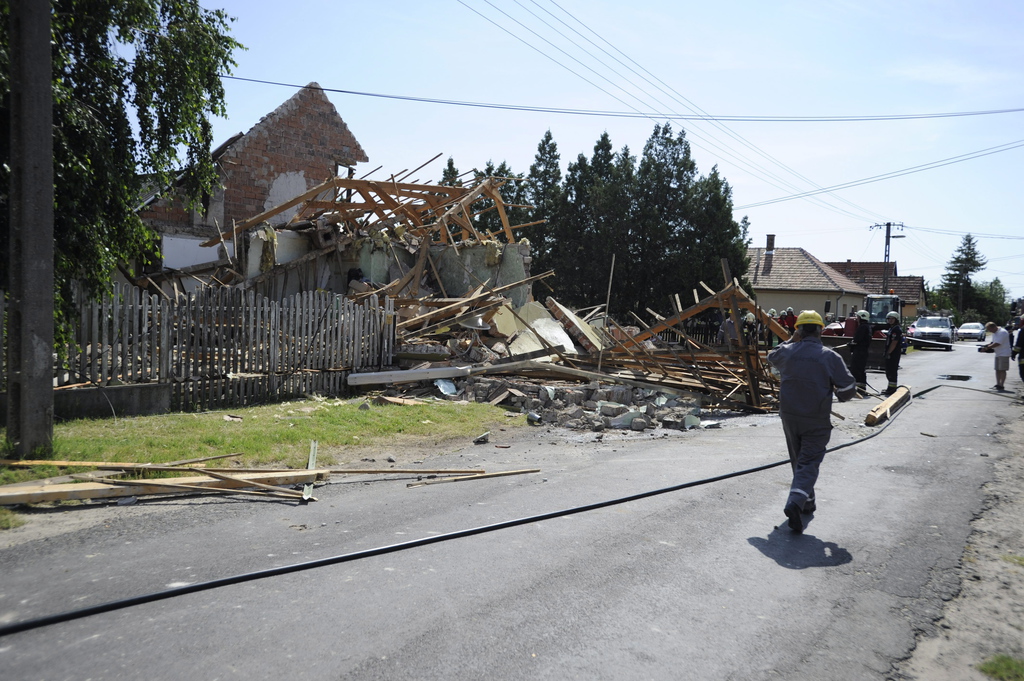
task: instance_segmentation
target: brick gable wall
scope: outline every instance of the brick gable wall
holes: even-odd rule
[[[265,117],[223,155],[221,161],[225,179],[224,216],[226,223],[244,220],[265,210],[274,183],[283,173],[300,173],[304,178],[307,189],[335,175],[337,165],[351,165],[368,160],[362,149],[331,103],[312,83]]]
[[[281,191],[296,189],[298,182],[309,188],[335,175],[337,166],[366,162],[367,156],[332,104],[315,83],[311,83],[263,118],[249,131],[225,150],[218,159],[223,189],[213,201],[209,215],[189,215],[177,201],[160,200],[145,209],[140,216],[160,232],[216,236],[216,223],[222,231],[236,221],[243,221],[290,197],[280,198]],[[285,175],[286,183],[275,190],[275,182],[280,182]],[[276,201],[268,201],[276,190]]]

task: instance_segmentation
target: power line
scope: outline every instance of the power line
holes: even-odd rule
[[[947,235],[962,236],[969,234],[974,237],[983,238],[1019,240],[1024,240],[1024,236],[1018,236],[989,233],[980,233],[973,231],[967,231],[947,230],[932,228],[906,226],[906,229],[924,232]]]
[[[699,126],[689,128],[692,145],[698,148],[705,148],[692,139],[696,138],[710,145],[724,156],[730,158],[742,168],[769,184],[781,190],[788,190],[800,191],[799,187],[733,149],[723,142],[719,144],[720,140],[712,134],[702,130]],[[545,42],[552,47],[601,77],[628,95],[645,105],[646,103],[592,68],[584,64],[578,59],[556,45],[493,4],[490,0],[483,1],[507,18],[514,22]],[[546,26],[584,52],[593,59],[648,97],[652,98],[656,103],[664,105],[658,98],[643,88],[625,78],[622,74],[614,70],[559,30],[530,11],[526,10],[530,15],[539,20]],[[763,157],[815,187],[819,186],[768,155],[718,122],[711,122],[715,125]],[[543,10],[566,26],[637,76],[666,94],[671,94],[647,78],[603,48],[556,17],[549,10]],[[502,30],[575,75],[580,75],[568,68],[558,60],[545,53],[508,29],[469,6],[463,0],[459,2]],[[857,215],[851,212],[828,203],[824,198],[810,198],[809,200],[831,210],[859,220],[864,219],[863,215]],[[553,3],[574,20],[647,73],[649,72],[587,26],[574,16],[559,6]],[[700,116],[699,120],[707,120],[706,112],[701,111],[698,107],[677,92],[673,90],[677,96],[673,98],[687,108]],[[865,214],[873,213],[844,199],[839,197],[840,200]],[[658,117],[670,120],[664,112],[659,112]],[[607,94],[611,94],[603,88],[598,88]],[[523,4],[516,0],[517,4],[523,8]],[[584,78],[585,82],[593,84],[590,80]],[[619,98],[615,97],[618,101],[623,102]],[[539,6],[534,0],[533,4]]]
[[[525,105],[479,102],[357,91],[336,88],[320,87],[320,91],[356,96],[445,105],[515,111],[596,117],[645,119],[656,118],[677,121],[696,121],[705,120],[743,122],[784,122],[801,123],[824,122],[856,122],[942,118],[947,117],[993,115],[1024,112],[1024,108],[981,111],[877,116],[809,116],[805,117],[791,116],[667,114],[657,112],[598,110]],[[304,89],[306,85],[222,74],[220,78],[232,80],[299,89]]]
[[[619,97],[611,93],[606,89],[586,78],[557,59],[553,57],[510,30],[467,4],[462,0],[458,2],[466,7],[493,25],[566,70],[615,99],[638,112],[640,110],[627,103]],[[597,75],[629,96],[646,106],[646,102],[609,79],[567,52],[508,14],[496,6],[489,0],[483,0],[490,6],[508,19],[514,22],[556,50]],[[731,157],[739,166],[748,165],[758,169],[771,177],[771,173],[748,161],[744,158],[722,147],[691,129],[690,131],[691,137],[702,140],[719,150],[723,154]],[[785,190],[787,187],[765,180],[780,190]],[[796,187],[778,178],[783,185],[788,185],[788,188],[796,189]],[[690,142],[694,147],[705,148],[691,139]],[[641,88],[638,88],[644,95],[651,96]],[[658,113],[656,118],[665,118],[662,114]],[[650,120],[655,120],[655,115],[650,115]],[[756,176],[757,171],[747,171]],[[556,30],[559,35],[566,36]],[[852,217],[858,217],[851,214],[847,212]],[[660,101],[654,98],[659,103]]]
[[[549,1],[599,39],[638,67],[645,73],[676,95],[675,99],[689,110],[702,116],[709,122],[749,149],[805,183],[815,188],[821,188],[821,186],[780,161],[733,131],[727,126],[710,118],[707,112],[649,71],[561,6],[554,0]],[[829,204],[824,198],[814,198],[809,200],[835,212],[859,218],[848,210]],[[869,210],[842,197],[833,197],[866,215],[870,215],[885,220],[884,216]],[[792,189],[799,190],[797,186],[754,164],[757,167],[770,176],[779,180]],[[667,94],[665,89],[654,83],[643,75],[624,64],[630,71]],[[535,5],[537,0],[531,0]]]
[[[786,196],[737,207],[733,210],[740,210],[772,204],[827,192],[831,192],[924,171],[1018,148],[1024,146],[1024,139],[957,156],[874,176],[798,194]],[[1008,238],[1024,238],[1024,237],[1004,237]]]
[[[819,186],[769,155],[721,123],[708,119],[707,113],[694,103],[659,79],[579,19],[552,0],[552,4],[593,35],[657,81],[654,82],[638,71],[543,7],[535,0],[531,0],[532,3],[639,78],[699,116],[701,121],[709,122],[757,154],[804,181],[815,187]],[[736,150],[710,132],[702,129],[698,124],[689,128],[691,136],[703,140],[747,169],[753,175],[778,188],[800,191],[799,187]],[[827,209],[858,219],[864,218],[834,205],[822,198],[808,199]],[[663,104],[658,98],[614,69],[611,69],[617,76],[659,103]],[[575,46],[580,46],[565,34],[527,9],[529,13]],[[863,213],[872,213],[838,196],[840,200]],[[584,48],[579,48],[606,67],[611,68]],[[522,8],[520,0],[515,1]]]

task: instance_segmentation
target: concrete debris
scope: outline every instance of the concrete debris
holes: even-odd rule
[[[488,288],[485,283],[461,299],[416,299],[416,311],[398,323],[401,345],[397,356],[409,379],[419,376],[438,378],[433,384],[396,379],[394,370],[360,375],[362,383],[403,383],[403,395],[414,398],[431,394],[442,399],[487,403],[526,415],[528,422],[596,432],[613,429],[641,432],[654,428],[681,430],[718,427],[719,421],[701,422],[701,412],[712,409],[765,413],[778,409],[778,378],[766,363],[766,354],[775,341],[788,339],[788,331],[756,305],[734,279],[718,292],[703,284],[709,295],[683,310],[677,294],[673,299],[675,314],[666,318],[647,308],[654,320],[649,324],[634,314],[637,325],[623,326],[603,312],[603,305],[576,312],[549,296],[543,306],[533,300],[517,308],[501,295],[508,287],[526,284],[547,275],[538,275],[504,287]],[[730,320],[741,332],[722,338],[722,320]]]

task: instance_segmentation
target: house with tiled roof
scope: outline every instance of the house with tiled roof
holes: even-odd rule
[[[753,247],[748,248],[749,268],[747,274],[759,306],[766,310],[773,308],[779,311],[791,307],[796,311],[811,309],[818,312],[824,317],[829,314],[844,318],[863,306],[864,297],[869,291],[863,286],[835,270],[802,248],[775,248],[775,235],[768,235],[765,248]]]
[[[924,276],[898,276],[897,262],[861,262],[848,260],[844,262],[829,262],[825,263],[837,271],[866,288],[871,293],[884,293],[891,291],[900,297],[903,316],[914,317],[919,314],[918,310],[927,307],[927,301]]]
[[[212,152],[220,174],[220,188],[204,200],[202,209],[189,211],[173,192],[160,196],[155,192],[145,200],[139,213],[141,218],[160,235],[160,250],[163,260],[150,269],[181,268],[218,259],[215,249],[199,247],[200,243],[230,229],[235,222],[240,222],[291,199],[337,175],[340,168],[353,168],[356,163],[367,162],[368,157],[334,106],[316,82],[304,87],[263,118],[247,132],[236,134]],[[271,222],[287,222],[297,208],[276,215]],[[233,255],[235,245],[229,239],[218,256]]]

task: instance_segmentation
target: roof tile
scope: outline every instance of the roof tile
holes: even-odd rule
[[[849,293],[862,294],[868,293],[864,286],[852,280],[819,260],[802,248],[776,248],[771,252],[767,252],[765,248],[756,248],[752,247],[747,249],[750,265],[747,274],[748,279],[756,289],[766,289],[796,291],[841,291]]]

